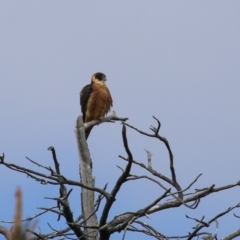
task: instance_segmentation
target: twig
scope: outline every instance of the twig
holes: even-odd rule
[[[43,211],[39,213],[34,215],[34,216],[29,217],[25,219],[22,219],[21,222],[30,221],[44,214],[52,209],[57,208],[56,206],[54,207],[53,207],[46,209]],[[12,223],[10,224],[14,223],[14,221],[10,221],[0,220],[1,223]]]

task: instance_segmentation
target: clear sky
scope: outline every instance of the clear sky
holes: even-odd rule
[[[112,94],[114,105],[113,109],[120,116],[129,118],[129,123],[148,132],[149,125],[154,125],[153,114],[163,123],[161,133],[169,139],[174,155],[177,178],[184,189],[199,173],[204,173],[194,188],[208,187],[214,183],[218,186],[239,181],[240,133],[240,113],[239,109],[240,95],[240,2],[236,0],[228,1],[218,0],[206,1],[178,0],[172,1],[135,1],[63,1],[1,0],[0,5],[0,108],[1,112],[0,127],[0,153],[5,153],[5,161],[25,166],[31,169],[32,165],[24,158],[27,156],[47,166],[53,166],[51,155],[47,148],[52,145],[56,149],[62,172],[67,177],[78,181],[78,155],[74,131],[76,118],[80,114],[79,93],[83,86],[89,83],[93,72],[102,71],[107,75],[107,84]],[[97,186],[102,188],[108,181],[110,190],[120,173],[116,165],[124,167],[126,163],[119,159],[117,155],[126,155],[121,141],[121,124],[102,124],[94,129],[89,138],[89,143]],[[24,194],[24,217],[38,213],[37,207],[56,205],[43,197],[58,197],[58,189],[50,186],[43,186],[21,174],[9,170],[0,165],[0,219],[11,220],[13,216],[14,194],[16,186],[21,186]],[[215,194],[201,202],[198,210],[192,212],[184,207],[155,214],[148,222],[167,235],[187,234],[195,224],[184,217],[186,213],[193,217],[200,218],[205,215],[207,220],[218,213],[239,202],[239,188],[223,193]],[[136,210],[143,207],[162,194],[162,190],[144,180],[138,183],[127,183],[118,197],[110,217],[123,212]],[[145,148],[153,153],[153,165],[160,173],[170,176],[168,156],[165,148],[158,141],[144,137],[129,129],[128,134],[130,147],[136,160],[146,163]],[[239,222],[231,213],[219,221],[219,238],[239,228]],[[71,199],[76,217],[79,212],[79,189],[74,189]],[[43,230],[50,232],[45,221],[53,221],[52,227],[57,228],[56,216],[49,215],[47,220],[43,218],[38,221]],[[133,174],[144,174],[141,169],[134,167]],[[115,234],[112,239],[121,239],[122,234]],[[133,239],[131,235],[127,235],[125,239]],[[240,210],[235,210],[236,214],[240,215]],[[208,231],[215,231],[214,226]],[[137,237],[142,240],[148,237]]]

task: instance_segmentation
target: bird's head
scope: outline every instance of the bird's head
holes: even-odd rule
[[[106,80],[106,75],[100,72],[96,72],[98,73],[93,74],[91,81],[97,83],[101,83],[105,84],[105,82],[107,79]]]

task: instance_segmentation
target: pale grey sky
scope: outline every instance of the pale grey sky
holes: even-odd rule
[[[174,155],[178,180],[185,187],[200,173],[204,174],[194,187],[198,188],[209,186],[214,183],[218,186],[239,181],[240,133],[240,83],[239,79],[240,71],[240,1],[226,1],[221,0],[203,1],[184,0],[180,1],[108,1],[29,1],[12,1],[2,0],[0,4],[0,87],[1,91],[0,98],[1,119],[0,132],[0,153],[5,152],[6,161],[31,167],[30,163],[25,160],[27,156],[46,165],[52,165],[51,153],[46,150],[52,144],[56,149],[63,173],[69,178],[78,179],[78,157],[74,131],[75,121],[80,112],[79,93],[83,86],[89,83],[92,74],[97,71],[103,71],[107,76],[107,84],[112,94],[114,105],[113,109],[118,115],[129,118],[129,123],[147,131],[150,125],[155,124],[152,115],[156,116],[162,123],[162,133],[170,142]],[[125,155],[121,139],[121,124],[102,124],[94,129],[89,138],[89,146],[94,164],[94,172],[98,187],[103,187],[107,181],[110,189],[120,172],[116,165],[124,166],[125,162],[119,159],[117,155]],[[14,193],[16,186],[20,185],[24,193],[24,217],[37,212],[36,207],[55,205],[42,197],[56,197],[59,190],[53,191],[51,187],[40,186],[34,181],[0,166],[0,196],[1,210],[0,219],[11,220],[13,215]],[[221,194],[216,194],[201,202],[198,211],[190,211],[184,207],[157,214],[148,222],[165,234],[174,235],[187,233],[194,224],[185,218],[185,213],[199,218],[203,215],[209,218],[239,202],[239,193],[237,189]],[[129,144],[135,159],[146,163],[145,148],[153,153],[153,166],[159,171],[169,176],[167,152],[160,142],[140,136],[134,131],[128,130]],[[143,180],[134,193],[132,183],[126,184],[116,202],[111,217],[122,212],[135,210],[152,201],[161,191]],[[219,238],[239,228],[239,222],[230,214],[219,222]],[[78,190],[76,189],[71,200],[78,205]],[[39,225],[47,231],[46,219],[40,219]],[[132,172],[137,173],[143,172],[137,166]],[[122,239],[120,234],[112,239]],[[121,203],[121,196],[127,203]],[[126,239],[133,239],[130,234]],[[55,223],[56,217],[52,216]],[[137,239],[148,239],[143,237]]]

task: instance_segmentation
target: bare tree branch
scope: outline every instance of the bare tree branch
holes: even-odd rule
[[[126,180],[129,175],[131,169],[133,156],[129,148],[126,133],[126,128],[123,124],[122,130],[122,134],[123,142],[125,149],[126,153],[127,151],[129,161],[125,169],[121,175],[118,179],[111,193],[112,198],[108,200],[107,201],[104,207],[100,221],[100,227],[104,226],[106,223],[109,212],[112,205],[115,200],[115,198],[122,185]],[[101,240],[106,240],[107,237],[108,239],[110,235],[109,232],[107,232],[105,228],[100,231]]]
[[[160,121],[155,117],[153,115],[153,118],[157,121],[158,125],[157,128],[156,128],[152,126],[149,128],[155,133],[153,134],[149,134],[137,129],[137,128],[134,127],[125,122],[123,124],[133,129],[142,134],[147,136],[156,138],[163,142],[165,145],[167,149],[169,154],[170,166],[171,173],[172,177],[171,183],[170,184],[174,186],[178,191],[179,196],[178,196],[182,201],[183,196],[181,190],[182,190],[180,186],[177,181],[174,166],[174,164],[172,151],[167,139],[159,135],[159,133],[161,125]]]
[[[239,203],[233,207],[228,208],[227,210],[223,212],[218,214],[210,220],[208,222],[204,222],[201,220],[193,219],[199,223],[196,227],[194,231],[191,233],[190,233],[188,238],[187,239],[187,240],[191,240],[192,238],[196,236],[196,235],[199,231],[200,230],[204,227],[209,227],[211,223],[215,221],[222,216],[228,213],[233,210],[233,209],[238,208],[240,207],[240,203]]]
[[[92,188],[77,181],[70,180],[60,175],[61,176],[56,175],[54,176],[48,175],[38,172],[34,171],[30,169],[26,168],[13,164],[4,162],[1,156],[0,161],[0,166],[1,164],[12,170],[23,173],[29,176],[42,183],[47,184],[59,185],[64,184],[81,187],[84,188],[94,191],[95,191],[103,195],[107,198],[110,198],[110,194],[105,191],[101,189],[96,187]],[[42,179],[41,179],[34,177],[34,175],[39,176],[44,178]],[[49,181],[45,179],[49,179],[54,181]]]
[[[45,210],[41,212],[37,214],[36,214],[33,216],[29,217],[25,219],[22,219],[21,222],[23,222],[30,221],[44,214],[49,211],[54,209],[57,208],[56,206],[54,207],[50,207],[52,208],[43,209]],[[14,223],[14,221],[10,221],[0,220],[1,223],[12,223],[10,224]],[[39,209],[41,209],[40,207]]]
[[[232,233],[227,236],[221,239],[224,240],[231,240],[239,236],[240,236],[240,229],[238,229],[238,230],[233,233]]]
[[[101,118],[96,120],[92,120],[91,122],[84,123],[84,128],[87,129],[96,125],[99,125],[103,123],[108,122],[114,123],[114,121],[119,121],[123,122],[128,120],[128,118],[118,117],[115,112],[114,110],[112,114],[105,117],[103,117]]]
[[[145,229],[137,229],[137,228],[133,226],[132,225],[130,229],[127,229],[131,231],[142,232],[147,235],[150,236],[151,236],[157,239],[164,240],[168,238],[166,236],[159,232],[151,226],[147,224],[140,221],[136,221],[134,222],[142,226]]]
[[[68,198],[72,190],[72,189],[68,192],[64,184],[60,182],[60,198],[57,200],[59,208],[60,210],[60,205],[61,205],[63,209],[61,214],[59,214],[58,221],[60,218],[62,214],[66,220],[68,225],[78,238],[82,238],[82,240],[87,240],[84,235],[83,231],[78,227],[74,225],[70,224],[74,222],[73,216],[73,212],[72,211],[69,203]],[[54,147],[52,147],[52,146],[48,148],[52,153],[54,163],[56,172],[59,175],[57,176],[61,176],[60,169],[60,164],[59,164],[57,159],[56,154]]]

